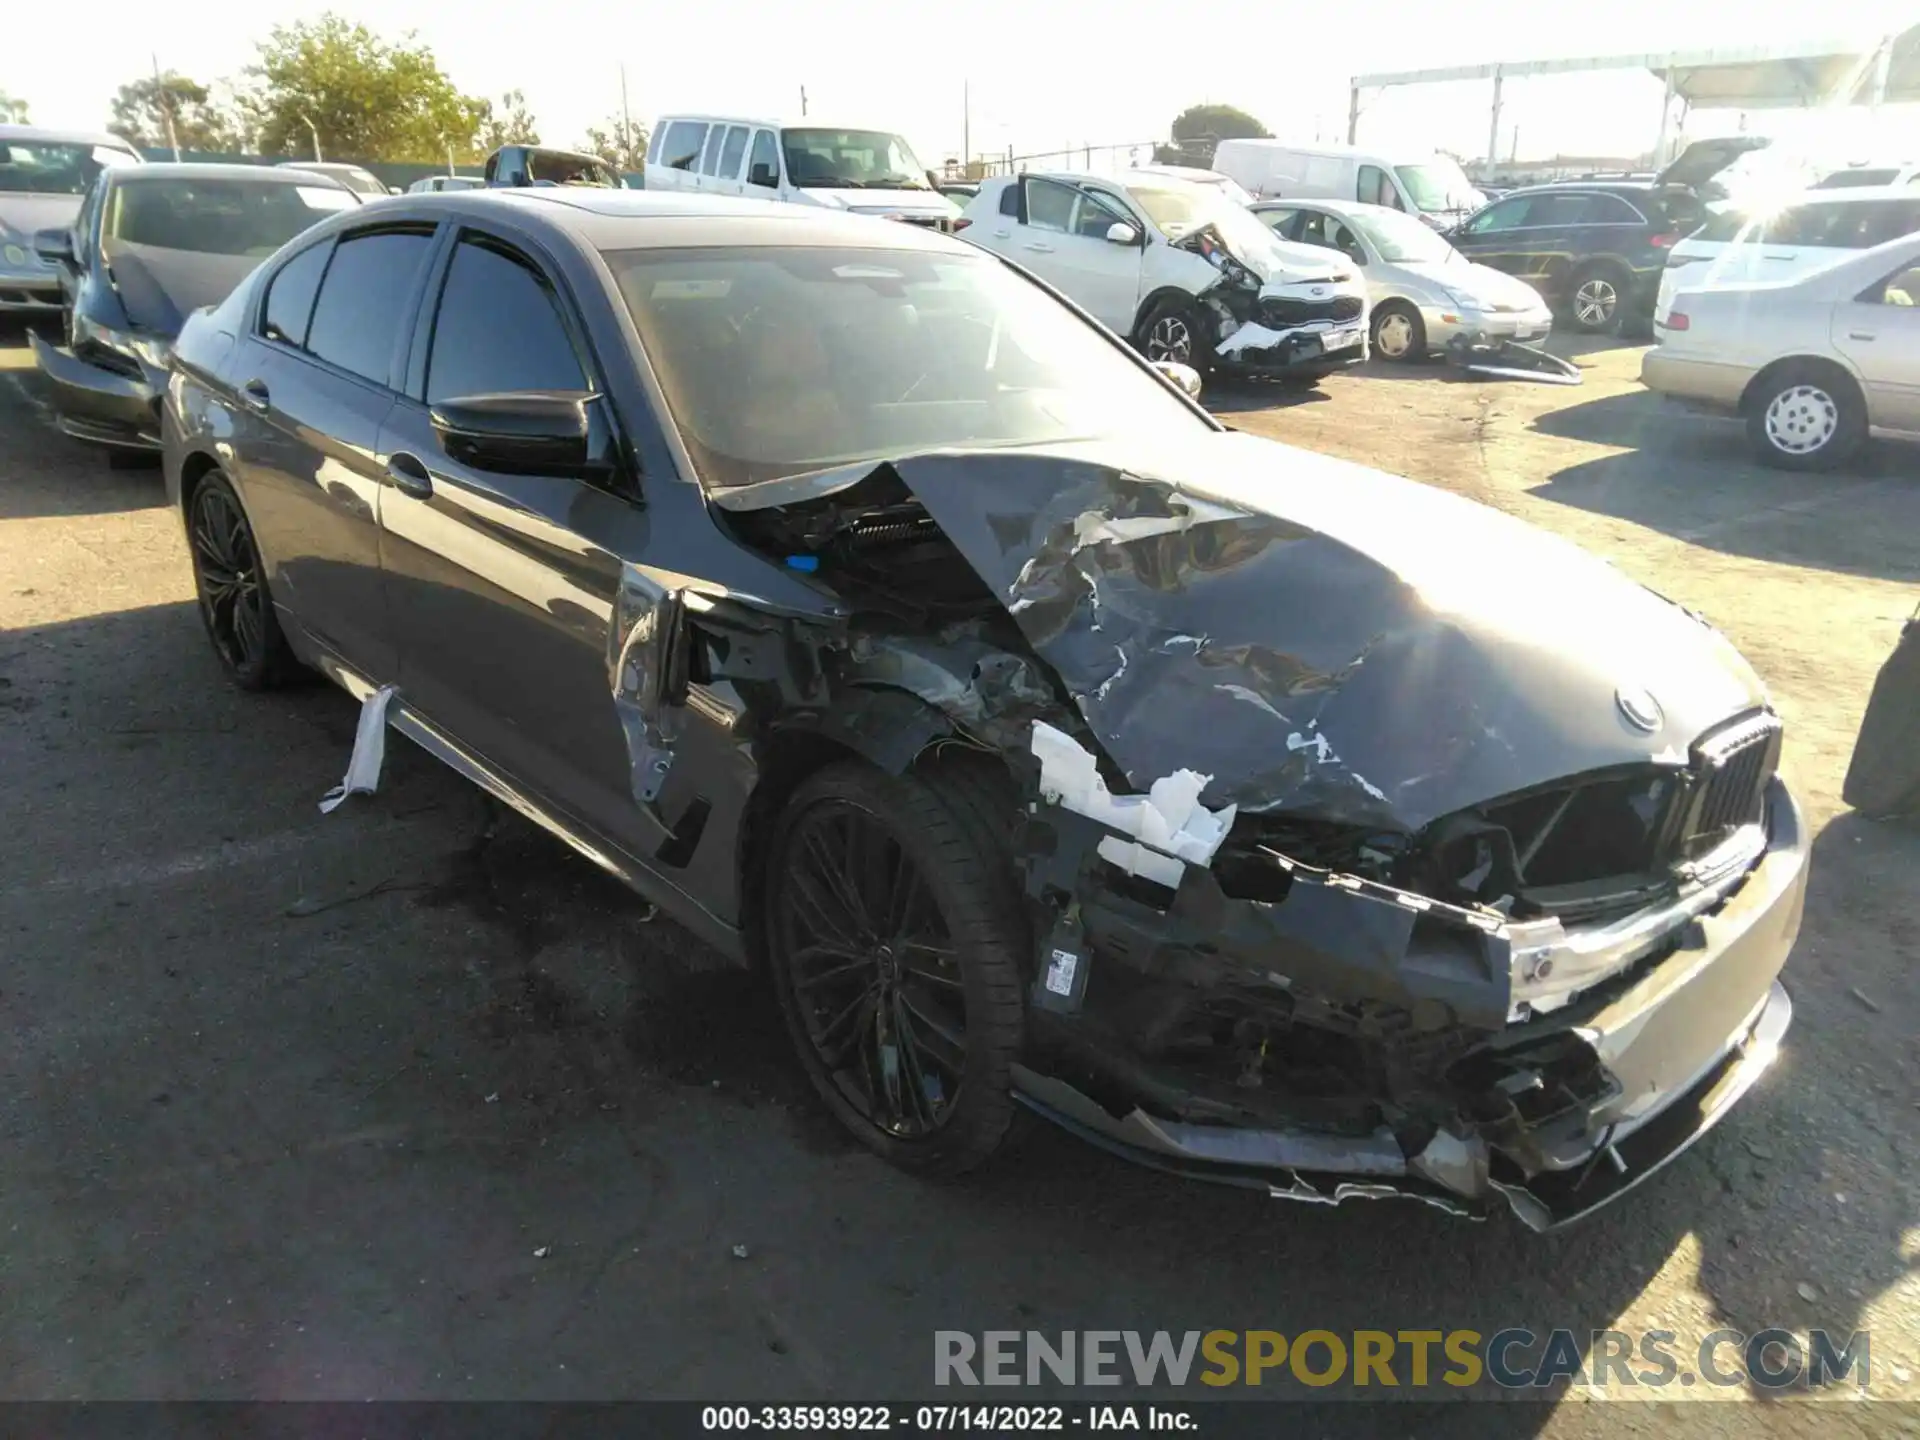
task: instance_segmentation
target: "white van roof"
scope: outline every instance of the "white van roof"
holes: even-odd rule
[[[1437,150],[1416,151],[1384,150],[1342,143],[1324,143],[1302,144],[1270,137],[1226,139],[1219,142],[1221,148],[1230,145],[1290,154],[1337,158],[1361,158],[1389,163],[1413,163],[1439,155]]]

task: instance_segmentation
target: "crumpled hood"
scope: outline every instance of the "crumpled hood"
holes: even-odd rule
[[[1410,832],[1454,811],[1572,775],[1630,762],[1684,763],[1691,741],[1714,724],[1766,702],[1761,682],[1719,633],[1582,550],[1490,508],[1360,466],[1234,433],[1206,433],[1157,453],[1093,442],[1011,450],[932,453],[901,459],[892,468],[1014,616],[1028,641],[1064,682],[1095,736],[1138,791],[1183,766],[1211,777],[1205,801]],[[1625,716],[1616,687],[1649,691],[1665,713],[1651,734]]]
[[[200,307],[218,304],[261,262],[258,258],[193,252],[110,240],[106,246],[109,269],[130,322],[146,331],[170,337],[178,334],[187,314]]]

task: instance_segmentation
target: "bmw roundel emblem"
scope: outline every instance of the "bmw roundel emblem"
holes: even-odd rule
[[[1637,729],[1650,734],[1659,730],[1664,722],[1664,713],[1656,698],[1645,687],[1624,685],[1616,689],[1616,704],[1622,716]]]

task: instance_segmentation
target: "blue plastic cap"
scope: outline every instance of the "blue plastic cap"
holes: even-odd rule
[[[815,573],[819,568],[819,558],[814,555],[792,555],[786,558],[786,563],[789,568],[805,573]]]

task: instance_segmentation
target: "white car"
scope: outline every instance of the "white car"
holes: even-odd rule
[[[1920,435],[1920,233],[1855,254],[1791,282],[1739,284],[1678,293],[1658,342],[1643,358],[1641,381],[1656,392],[1744,415],[1750,440],[1763,462],[1793,470],[1826,470],[1846,462],[1875,427]]]
[[[1212,188],[1156,176],[1118,178],[1060,172],[990,177],[964,212],[964,237],[1036,274],[1157,362],[1186,364],[1201,372],[1220,370],[1311,380],[1366,358],[1368,316],[1366,282],[1346,257],[1280,240],[1250,212]]]
[[[407,185],[407,193],[434,193],[483,188],[485,181],[478,177],[449,174],[426,176]]]
[[[1737,208],[1721,208],[1704,226],[1672,246],[1660,279],[1653,320],[1658,334],[1676,293],[1721,285],[1792,280],[1819,269],[1844,256],[1920,230],[1920,188],[1879,187],[1806,191],[1760,215]]]
[[[1417,362],[1445,349],[1457,335],[1523,342],[1547,335],[1552,326],[1552,311],[1540,292],[1513,276],[1471,261],[1435,230],[1401,211],[1382,206],[1342,200],[1257,201],[1251,211],[1285,240],[1342,252],[1361,269],[1370,296],[1370,346],[1382,359]]]
[[[1819,190],[1920,186],[1920,164],[1907,161],[1882,163],[1865,162],[1853,164],[1825,175],[1812,188]]]

